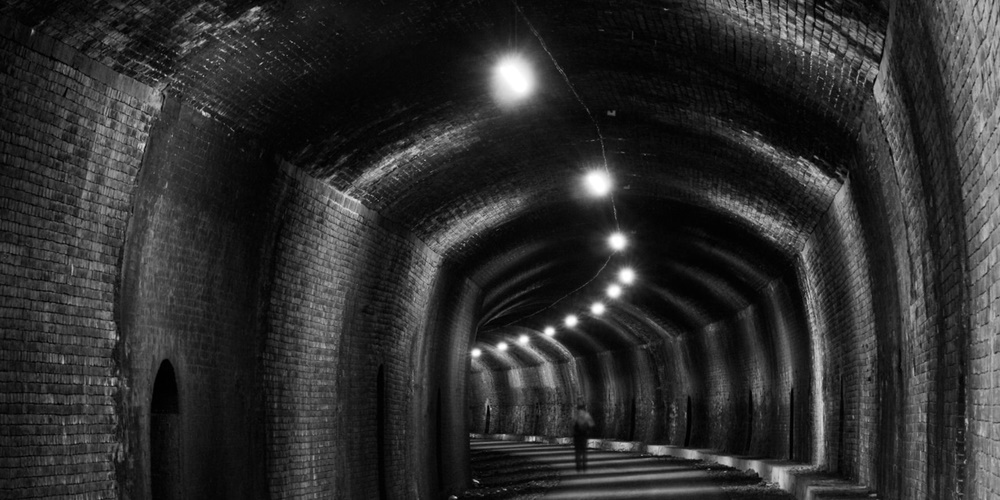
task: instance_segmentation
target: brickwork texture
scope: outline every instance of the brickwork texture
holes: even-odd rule
[[[0,496],[6,498],[115,498],[121,491],[115,471],[123,450],[119,435],[124,372],[115,355],[121,341],[115,315],[115,296],[134,185],[157,107],[148,88],[79,57],[75,50],[46,37],[37,37],[19,24],[0,22],[0,84],[4,89],[0,108],[0,211],[3,215],[0,262],[0,421]]]
[[[470,486],[468,433],[564,436],[578,400],[594,413],[597,437],[665,444],[788,461],[862,486],[879,498],[987,499],[1000,496],[1000,5],[989,0],[797,0],[660,2],[427,0],[376,2],[204,0],[0,1],[0,498],[443,498]],[[517,106],[497,106],[488,90],[488,66],[503,49],[517,48],[537,67],[538,92]],[[571,309],[584,310],[621,265],[635,266],[641,278],[603,316],[581,313],[581,325],[541,334]],[[590,168],[606,168],[616,176],[615,200],[588,198],[573,181]],[[612,226],[626,231],[634,245],[610,258],[603,239]]]

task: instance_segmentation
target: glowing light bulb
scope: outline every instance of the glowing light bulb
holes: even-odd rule
[[[503,103],[509,104],[526,97],[531,93],[534,87],[534,77],[530,65],[523,59],[515,54],[504,58],[496,65],[494,76],[494,89],[496,97]]]
[[[596,302],[591,305],[590,311],[593,315],[597,316],[602,315],[605,311],[605,305],[600,302]]]
[[[584,182],[588,190],[595,196],[605,196],[612,190],[612,180],[606,172],[598,170],[594,170],[587,174],[584,179]]]
[[[624,249],[627,245],[627,239],[621,232],[616,232],[611,234],[608,240],[609,246],[615,251],[619,251]]]
[[[530,340],[528,336],[523,334],[519,337],[518,342],[522,345],[526,345],[528,344]]]
[[[474,358],[478,358],[481,356],[482,352],[479,348],[475,348],[471,350],[471,356]]]
[[[565,318],[564,322],[566,326],[571,328],[577,325],[578,324],[578,320],[577,316],[573,315],[569,315]]]
[[[497,349],[501,351],[506,351],[508,348],[508,344],[505,342],[501,342],[497,344]]]
[[[622,287],[616,284],[613,284],[608,286],[606,293],[608,297],[614,299],[620,297],[622,293]]]
[[[630,268],[624,268],[620,270],[618,277],[620,282],[627,285],[633,283],[636,278],[635,272]]]
[[[546,326],[543,331],[544,334],[551,337],[555,335],[556,331],[555,327],[550,326]]]

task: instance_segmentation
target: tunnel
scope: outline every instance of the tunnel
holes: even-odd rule
[[[988,0],[92,0],[3,0],[0,9],[0,490],[1,498],[440,499],[471,489],[470,435],[522,440],[565,437],[577,403],[591,411],[601,443],[705,451],[824,475],[883,499],[989,499],[1000,492],[1000,3]]]

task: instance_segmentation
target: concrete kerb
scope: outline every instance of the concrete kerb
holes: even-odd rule
[[[877,494],[866,487],[820,471],[818,467],[807,464],[778,460],[743,457],[722,454],[712,450],[687,448],[669,445],[601,439],[589,439],[588,448],[609,451],[644,453],[655,456],[670,456],[693,460],[699,460],[728,466],[738,470],[752,470],[766,482],[775,484],[780,488],[790,493],[799,500],[831,500],[842,499],[877,498]],[[473,434],[469,438],[567,445],[572,443],[572,437],[502,434]]]

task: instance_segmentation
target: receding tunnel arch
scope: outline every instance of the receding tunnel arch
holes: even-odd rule
[[[534,314],[595,277],[609,255],[602,230],[615,225],[608,212],[602,208],[594,212],[595,220],[580,219],[580,201],[541,208],[537,214],[509,223],[493,236],[497,242],[513,250],[496,253],[493,244],[489,253],[483,252],[486,258],[474,257],[469,271],[484,289],[486,311],[480,327],[489,331],[492,320],[500,324]],[[646,207],[642,210],[626,209],[624,201],[618,201],[621,224],[626,227],[635,226],[634,244],[642,254],[655,255],[659,251],[672,262],[658,263],[652,259],[641,266],[640,272],[662,272],[680,276],[700,272],[700,279],[712,274],[720,279],[718,286],[706,285],[704,297],[710,301],[721,300],[733,311],[746,305],[748,299],[739,296],[754,293],[777,277],[777,273],[788,265],[782,251],[725,218],[704,209],[675,202],[665,202],[632,196],[631,205]],[[626,250],[622,257],[612,257],[600,280],[593,287],[605,287],[616,269],[636,262]],[[671,223],[661,227],[646,227],[632,223],[631,212]],[[546,243],[529,242],[529,236],[542,232]],[[528,245],[529,251],[512,253],[521,244]],[[641,279],[656,284],[658,276],[646,276]],[[726,311],[713,304],[708,304],[711,309]],[[499,260],[490,259],[488,255],[498,255]],[[664,275],[667,285],[671,282],[669,275]],[[704,324],[705,320],[697,320],[692,324]]]

